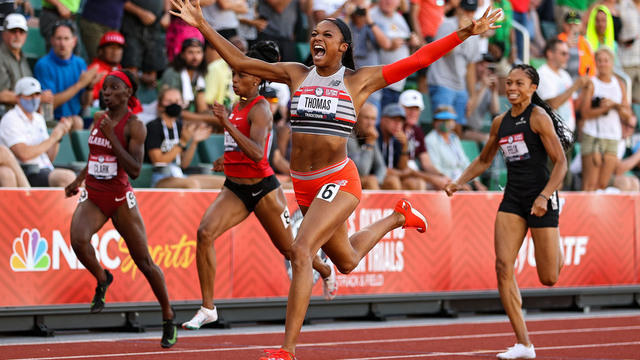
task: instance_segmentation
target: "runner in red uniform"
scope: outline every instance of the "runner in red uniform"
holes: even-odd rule
[[[263,96],[259,96],[259,88],[264,81],[260,78],[246,73],[233,71],[233,89],[240,98],[229,117],[222,105],[216,104],[214,111],[216,118],[225,129],[224,171],[226,178],[223,188],[212,205],[207,210],[198,229],[196,259],[202,296],[202,306],[190,321],[183,323],[183,328],[192,330],[199,329],[202,325],[216,321],[219,317],[213,301],[216,267],[216,256],[213,241],[226,231],[244,220],[253,212],[269,235],[273,243],[284,256],[289,258],[293,239],[286,199],[281,186],[268,162],[268,158],[273,120],[268,101]],[[336,292],[335,271],[333,265],[325,263],[316,255],[313,262],[314,267],[324,279],[324,294],[327,299],[333,298]],[[269,62],[276,62],[280,58],[277,46],[272,42],[258,42],[248,52],[247,56]]]
[[[89,139],[89,157],[87,166],[82,170],[74,181],[65,188],[67,198],[80,192],[79,187],[86,178],[86,190],[82,188],[78,205],[72,218],[71,227],[71,243],[75,253],[80,261],[96,278],[98,282],[91,306],[91,313],[99,312],[104,308],[106,291],[113,280],[112,274],[101,266],[90,243],[91,238],[109,219],[125,241],[132,258],[149,283],[162,308],[163,318],[163,333],[161,345],[166,348],[173,346],[177,340],[177,329],[173,321],[175,314],[171,307],[162,271],[153,261],[148,249],[145,229],[128,176],[135,178],[139,175],[143,159],[146,128],[130,110],[135,107],[137,100],[134,96],[137,86],[133,77],[129,72],[113,71],[105,79],[103,86],[103,97],[108,110],[98,114]]]

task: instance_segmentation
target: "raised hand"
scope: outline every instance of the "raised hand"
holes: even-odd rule
[[[485,12],[482,17],[476,20],[472,20],[472,23],[463,29],[468,32],[469,36],[474,35],[478,35],[483,33],[489,30],[497,29],[501,27],[500,25],[495,25],[495,22],[500,20],[503,15],[502,8],[494,9],[490,6]]]
[[[179,17],[188,24],[197,28],[204,20],[201,9],[199,0],[171,0],[171,4],[175,10],[171,10],[170,13],[174,15]]]
[[[110,140],[112,139],[108,136],[115,134],[114,133],[115,122],[105,113],[100,123],[99,127],[104,136]]]
[[[206,124],[200,123],[194,130],[192,138],[194,142],[198,143],[203,141],[207,139],[211,135],[212,131],[211,127]]]

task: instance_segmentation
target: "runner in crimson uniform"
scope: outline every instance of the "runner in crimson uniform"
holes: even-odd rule
[[[104,100],[108,110],[97,114],[95,123],[89,139],[90,152],[87,166],[80,173],[74,181],[65,188],[65,195],[69,197],[81,192],[78,204],[71,221],[71,244],[79,260],[96,278],[98,282],[91,306],[91,313],[99,312],[104,308],[106,291],[113,280],[112,274],[101,266],[96,258],[94,249],[90,243],[91,238],[110,218],[116,230],[123,238],[136,265],[147,279],[162,308],[163,318],[163,333],[161,345],[166,348],[173,346],[177,340],[177,329],[173,321],[175,314],[171,307],[162,271],[153,261],[149,251],[143,222],[128,177],[135,178],[139,175],[143,159],[146,128],[130,110],[140,104],[134,96],[137,86],[133,77],[129,72],[113,71],[106,76],[102,89]],[[78,188],[84,180],[86,184],[86,190]]]
[[[259,88],[264,81],[255,76],[240,72],[233,71],[233,89],[240,98],[229,117],[223,106],[218,104],[214,105],[214,114],[225,130],[223,169],[226,176],[224,186],[214,202],[207,210],[198,229],[196,259],[202,296],[202,306],[190,321],[183,323],[183,328],[192,330],[199,329],[202,325],[216,321],[218,316],[213,300],[213,294],[216,269],[216,257],[213,241],[226,231],[242,221],[254,212],[274,244],[285,257],[289,258],[293,238],[286,198],[278,181],[268,162],[268,156],[271,143],[271,134],[273,120],[268,101],[263,96],[259,96]],[[335,271],[333,266],[325,263],[316,254],[313,264],[324,280],[324,294],[327,299],[332,299],[336,293]],[[279,53],[275,43],[262,41],[255,44],[248,52],[248,56],[270,62],[279,61]],[[217,161],[216,170],[220,170],[221,164]]]
[[[506,90],[511,109],[493,119],[489,138],[481,153],[465,170],[455,182],[448,183],[443,190],[450,196],[468,182],[485,171],[491,164],[499,148],[502,152],[507,166],[508,175],[504,195],[495,220],[495,245],[497,282],[502,303],[509,318],[518,342],[504,352],[497,354],[499,359],[531,359],[536,357],[534,347],[530,340],[521,310],[522,300],[514,272],[515,261],[528,230],[530,230],[535,249],[535,260],[539,279],[543,285],[552,286],[557,282],[564,260],[560,244],[558,227],[559,205],[557,190],[562,184],[567,168],[565,153],[572,143],[571,132],[567,130],[562,120],[536,93],[540,79],[536,69],[529,65],[518,64],[513,67],[506,80]],[[550,173],[547,165],[549,160],[554,164]]]
[[[199,1],[171,0],[174,8],[171,12],[199,30],[231,68],[271,81],[286,83],[299,100],[294,112],[292,98],[292,145],[290,166],[297,200],[304,217],[291,250],[292,278],[288,300],[283,348],[269,352],[262,360],[295,360],[295,349],[308,306],[313,285],[312,256],[320,247],[343,274],[349,274],[386,233],[401,226],[425,231],[427,226],[425,218],[405,200],[400,200],[390,215],[349,236],[347,220],[359,204],[360,190],[353,185],[359,183],[357,169],[347,157],[347,139],[359,110],[372,93],[400,80],[425,67],[446,54],[467,38],[497,28],[493,23],[498,20],[501,12],[488,9],[482,17],[448,36],[424,46],[408,57],[388,65],[364,67],[354,70],[351,32],[345,21],[330,18],[319,22],[311,34],[309,45],[314,66],[308,67],[300,63],[288,62],[272,64],[245,56],[211,27],[204,18]]]

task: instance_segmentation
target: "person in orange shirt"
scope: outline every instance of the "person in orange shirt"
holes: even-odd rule
[[[567,66],[567,70],[573,79],[582,76],[587,75],[591,77],[595,75],[595,59],[591,47],[585,37],[580,33],[581,29],[581,16],[575,11],[569,11],[565,17],[563,25],[563,32],[558,35],[558,39],[567,43],[569,47],[569,60]]]
[[[96,68],[98,73],[102,74],[101,78],[94,87],[92,93],[92,100],[98,100],[99,98],[100,90],[102,89],[103,83],[108,73],[112,71],[121,69],[121,62],[125,43],[125,39],[123,35],[117,31],[109,31],[102,36],[100,40],[97,52],[97,56],[89,66],[88,69]]]

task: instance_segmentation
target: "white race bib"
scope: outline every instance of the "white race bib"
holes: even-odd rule
[[[234,138],[226,131],[224,133],[224,150],[225,152],[232,151],[239,151],[238,145],[237,144]]]
[[[336,89],[327,89],[320,87],[316,87],[313,94],[307,93],[300,95],[297,107],[297,116],[304,116],[312,118],[327,119],[335,119],[336,114],[339,101],[338,97],[339,93]]]
[[[509,162],[525,160],[530,158],[530,154],[527,146],[524,140],[524,133],[519,133],[504,137],[499,140],[499,144],[503,153],[505,160]]]
[[[118,167],[117,164],[117,159],[115,156],[107,155],[90,155],[88,163],[88,173],[93,176],[97,179],[103,180],[107,180],[117,176]]]

